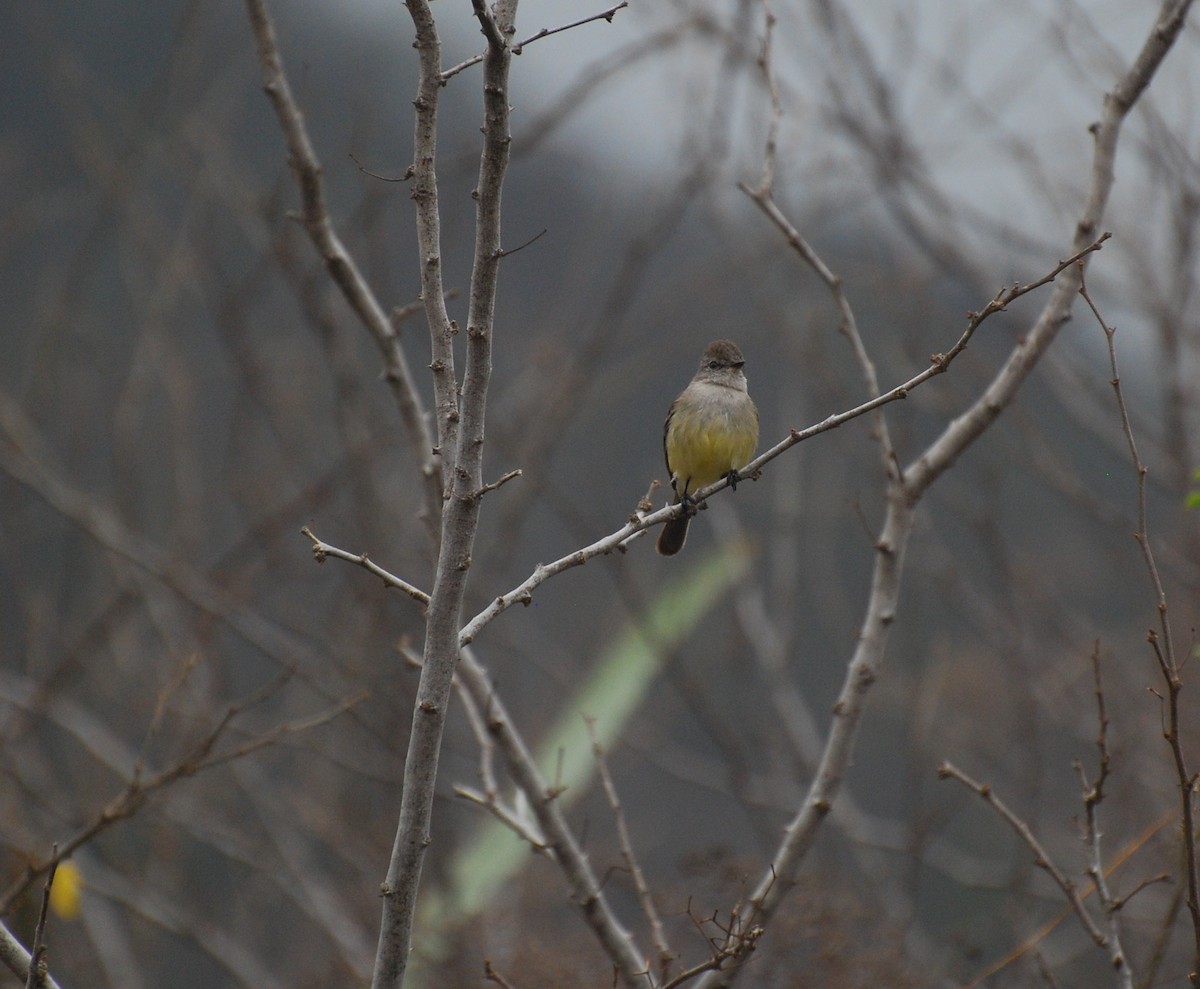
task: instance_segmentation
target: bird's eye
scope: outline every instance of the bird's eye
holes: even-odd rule
[[[710,360],[707,365],[709,369],[716,369],[720,366],[720,362],[716,360]]]

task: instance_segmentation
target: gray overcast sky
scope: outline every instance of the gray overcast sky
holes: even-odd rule
[[[886,81],[892,114],[929,182],[957,209],[948,221],[984,252],[994,234],[975,221],[983,216],[1046,245],[1060,244],[1077,207],[1091,148],[1085,129],[1098,116],[1102,94],[1134,56],[1159,5],[1065,0],[909,0],[898,4],[863,3],[827,4],[829,19],[817,18],[818,3],[775,3],[774,66],[782,88],[784,118],[780,138],[780,198],[800,208],[869,210],[873,176],[863,173],[862,156],[827,119],[835,89],[853,106],[871,103],[868,64]],[[609,23],[595,22],[530,46],[515,65],[516,133],[554,102],[575,81],[650,36],[682,30],[685,40],[665,46],[602,84],[550,138],[554,146],[582,153],[602,170],[650,183],[666,180],[680,168],[692,108],[725,105],[734,131],[725,189],[736,198],[736,181],[756,178],[765,130],[767,97],[751,62],[730,71],[720,31],[729,30],[756,53],[763,34],[763,8],[758,2],[656,3],[634,0]],[[1152,177],[1140,160],[1144,109],[1131,124],[1139,136],[1123,147],[1117,192],[1110,217],[1117,237],[1113,251],[1154,252],[1156,240],[1144,227],[1155,219]],[[1194,152],[1200,120],[1189,110],[1200,87],[1198,32],[1194,23],[1155,84],[1150,103]],[[406,30],[402,9],[391,0],[349,0],[320,13],[377,44],[387,44],[393,26]],[[519,9],[519,38],[605,10],[608,0],[524,0]],[[480,48],[477,29],[464,2],[459,18],[443,7],[446,65]],[[858,121],[868,131],[886,125],[882,118]],[[691,20],[702,14],[715,29],[699,29]]]

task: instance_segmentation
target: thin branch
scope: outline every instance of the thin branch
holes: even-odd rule
[[[1035,864],[1048,873],[1062,891],[1087,933],[1098,946],[1105,947],[1109,942],[1087,910],[1074,883],[1063,874],[1037,840],[1028,825],[1000,800],[989,785],[978,783],[949,762],[943,762],[938,771],[939,779],[954,778],[983,798],[1013,830],[1035,855]]]
[[[1188,767],[1182,735],[1180,701],[1183,685],[1174,649],[1167,600],[1148,532],[1146,479],[1149,468],[1141,460],[1122,389],[1115,344],[1116,328],[1106,323],[1087,290],[1086,282],[1081,270],[1079,291],[1105,334],[1112,376],[1111,381],[1123,431],[1137,479],[1137,526],[1134,536],[1140,548],[1155,597],[1159,631],[1148,630],[1147,636],[1166,687],[1167,722],[1163,733],[1171,751],[1180,802],[1180,828],[1185,855],[1187,904],[1192,923],[1193,941],[1193,970],[1190,977],[1193,983],[1200,983],[1200,864],[1197,857],[1195,799],[1196,774]]]
[[[595,729],[595,718],[585,714],[585,720],[598,773],[615,820],[619,842],[626,865],[633,880],[640,904],[650,929],[651,939],[658,953],[660,976],[664,982],[668,979],[670,966],[675,956],[668,944],[662,924],[645,876],[637,860],[618,794]]]
[[[534,851],[545,853],[551,851],[544,837],[531,823],[510,807],[504,804],[495,793],[486,793],[461,785],[454,785],[452,789],[455,795],[482,808],[494,817],[517,836],[529,844]]]
[[[1030,952],[1075,912],[1068,904],[1054,917],[1042,924],[1039,928],[1006,954],[993,962],[962,985],[962,989],[975,989],[987,983],[992,977]],[[1174,815],[1168,813],[1149,825],[1136,837],[1123,846],[1105,871],[1105,876],[1110,877],[1152,839],[1173,823]],[[1089,883],[1080,895],[1084,901],[1095,892],[1095,883]],[[1155,877],[1143,886],[1167,877]]]
[[[430,595],[378,566],[364,553],[357,554],[346,551],[322,541],[307,527],[303,527],[300,532],[311,541],[314,558],[319,563],[323,563],[330,556],[356,564],[384,581],[387,586],[400,590],[422,605],[427,606],[430,600]]]
[[[524,47],[546,37],[600,20],[604,20],[611,24],[616,13],[628,6],[628,0],[623,1],[606,10],[579,20],[553,29],[543,28],[534,34],[511,47],[512,54],[517,55],[522,54]],[[442,72],[440,78],[443,84],[456,75],[484,60],[486,54],[478,54]]]
[[[502,258],[510,256],[530,246],[538,240],[548,232],[548,228],[543,228],[541,231],[521,244],[514,248],[498,250],[497,257]]]
[[[707,973],[713,973],[723,970],[727,966],[736,967],[746,960],[753,952],[765,930],[760,925],[751,923],[748,927],[741,923],[737,909],[731,913],[728,926],[721,925],[714,916],[702,922],[693,916],[689,907],[689,914],[695,926],[703,933],[703,923],[714,923],[723,934],[720,939],[706,937],[712,950],[712,955],[706,960],[682,971],[676,976],[663,984],[659,989],[676,989]]]
[[[368,169],[353,153],[348,155],[360,172],[373,178],[386,183],[402,183],[406,182],[412,178],[414,171],[413,166],[410,165],[403,173],[397,176],[386,176]]]
[[[485,494],[495,490],[512,480],[523,475],[521,469],[515,469],[505,473],[495,481],[483,485],[475,494],[475,498],[480,498]]]
[[[37,989],[45,984],[45,978],[48,972],[47,949],[45,938],[46,923],[49,910],[51,892],[59,860],[57,845],[53,845],[51,864],[47,872],[39,914],[35,929],[35,933],[26,980],[26,989]]]

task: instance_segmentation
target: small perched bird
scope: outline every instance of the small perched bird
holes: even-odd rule
[[[691,516],[696,512],[690,496],[693,492],[729,475],[732,487],[739,478],[738,471],[752,459],[757,446],[759,427],[758,411],[748,394],[747,380],[743,371],[745,361],[739,348],[730,340],[716,340],[706,348],[696,375],[671,405],[664,426],[664,450],[676,504],[684,502],[684,513],[665,524],[656,544],[657,552],[664,556],[675,555],[684,547]]]

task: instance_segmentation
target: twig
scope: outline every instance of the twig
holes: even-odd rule
[[[650,929],[651,939],[659,955],[660,978],[665,982],[668,978],[671,963],[676,956],[667,943],[665,933],[644,874],[636,858],[617,790],[608,768],[606,759],[595,730],[595,717],[584,715],[585,721],[592,745],[592,750],[598,773],[615,820],[619,842],[626,865],[633,880],[640,904]]]
[[[57,843],[52,848],[51,864],[47,872],[39,914],[36,925],[30,960],[26,980],[26,989],[37,989],[44,984],[48,968],[45,935],[46,923],[49,910],[51,891],[59,860]]]
[[[507,472],[495,481],[485,484],[476,492],[475,497],[479,498],[489,492],[497,489],[509,481],[521,476],[523,472],[519,469],[515,469]]]
[[[364,174],[383,182],[390,183],[402,183],[407,181],[412,178],[414,168],[410,165],[400,176],[386,176],[368,169],[352,152],[349,156],[359,170]]]
[[[549,847],[543,835],[537,830],[535,825],[525,819],[515,811],[501,802],[496,793],[483,793],[466,786],[454,785],[452,789],[455,795],[486,810],[515,834],[530,845],[533,850],[542,853],[550,852]]]
[[[484,959],[484,974],[485,980],[497,983],[504,989],[516,989],[513,985],[496,971],[492,965],[490,959]]]
[[[611,22],[618,11],[628,6],[628,0],[623,1],[606,10],[571,23],[553,29],[543,28],[534,34],[511,47],[512,54],[517,55],[522,54],[524,47],[546,37],[600,20]],[[442,72],[440,78],[443,84],[456,75],[484,60],[485,54],[478,54]]]
[[[1061,872],[1038,841],[1027,824],[996,796],[989,785],[978,783],[949,762],[943,762],[937,771],[940,779],[953,778],[981,796],[1013,830],[1035,855],[1035,864],[1048,873],[1060,888],[1088,934],[1098,946],[1105,947],[1109,942],[1084,905],[1075,884]]]
[[[530,246],[538,240],[548,232],[548,228],[543,228],[541,231],[521,244],[514,248],[508,249],[501,249],[497,251],[497,257],[500,258],[508,257]]]
[[[322,564],[326,558],[331,556],[357,565],[383,580],[386,585],[400,590],[424,606],[429,605],[430,595],[378,566],[364,553],[357,554],[346,551],[322,541],[307,527],[303,527],[300,532],[311,541],[315,560]]]
[[[676,976],[663,984],[659,989],[675,989],[706,973],[714,973],[726,968],[727,963],[732,963],[732,967],[739,965],[753,953],[764,930],[759,924],[742,925],[736,908],[731,914],[728,926],[722,926],[715,916],[702,921],[693,916],[689,907],[688,916],[702,934],[704,923],[713,923],[722,933],[721,939],[706,937],[712,951],[710,958],[682,971]]]

